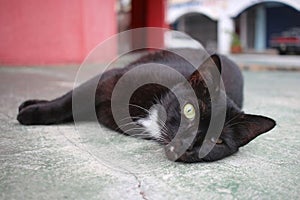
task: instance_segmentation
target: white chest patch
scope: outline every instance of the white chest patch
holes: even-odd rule
[[[150,136],[156,139],[159,139],[161,137],[160,128],[158,121],[158,110],[154,108],[149,111],[149,115],[145,118],[141,119],[137,121],[138,123],[139,124],[144,127],[146,131],[150,134]]]

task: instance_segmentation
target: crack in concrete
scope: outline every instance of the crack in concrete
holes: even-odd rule
[[[138,189],[140,190],[139,194],[141,195],[142,199],[147,200],[149,199],[145,197],[147,196],[146,195],[144,191],[143,191],[141,187],[142,185],[141,181],[138,177],[137,175],[132,172],[128,171],[129,175],[130,174],[137,180],[138,184]]]

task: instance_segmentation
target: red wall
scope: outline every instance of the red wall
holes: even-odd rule
[[[80,63],[91,49],[100,42],[117,32],[117,22],[114,8],[115,0],[21,0],[0,0],[0,64],[23,65],[57,64]]]

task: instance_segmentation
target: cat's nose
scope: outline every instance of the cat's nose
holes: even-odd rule
[[[171,143],[169,145],[165,146],[165,151],[166,155],[169,160],[175,161],[183,155],[186,151],[190,151],[190,149],[192,149],[194,142],[187,141],[183,139],[173,139]]]
[[[172,144],[167,144],[169,145],[165,146],[165,153],[168,159],[172,161],[176,161],[178,158],[179,157],[181,156],[179,151],[178,150],[179,145],[180,147],[181,142],[178,140],[174,141],[173,139]]]

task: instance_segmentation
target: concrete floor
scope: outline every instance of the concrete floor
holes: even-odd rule
[[[126,137],[105,129],[96,131],[95,127],[91,124],[85,123],[76,128],[73,124],[53,126],[21,126],[16,122],[17,107],[23,101],[30,98],[39,98],[50,99],[58,96],[72,88],[77,67],[30,68],[26,67],[1,67],[0,73],[0,199],[205,199],[299,199],[300,193],[300,141],[299,137],[300,123],[300,95],[299,91],[300,79],[300,72],[244,72],[245,78],[245,112],[267,115],[275,119],[278,125],[275,129],[259,137],[244,147],[236,154],[223,160],[211,163],[185,164],[171,162],[166,159],[162,147],[153,142]]]
[[[273,54],[269,55],[263,54],[232,54],[228,56],[235,61],[241,68],[255,70],[270,70],[291,71],[300,71],[300,56],[296,55],[284,55],[284,56]]]

